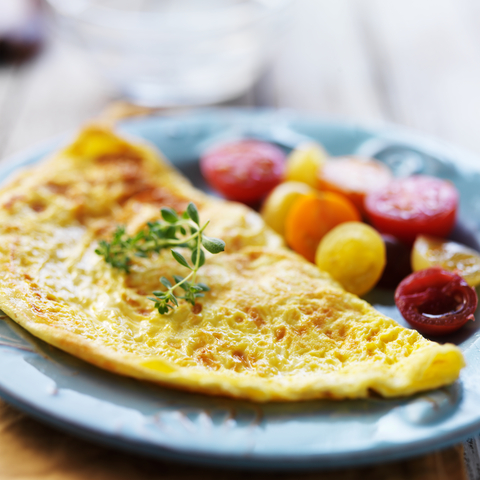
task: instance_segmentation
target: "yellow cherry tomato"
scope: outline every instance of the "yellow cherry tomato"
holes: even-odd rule
[[[348,291],[357,295],[363,295],[372,289],[380,278],[386,263],[386,251],[384,241],[378,232],[371,227],[361,222],[347,222],[339,225],[326,234],[321,241],[316,252],[315,262],[319,268],[327,272]]]
[[[292,151],[287,159],[286,170],[285,177],[287,181],[297,181],[305,183],[316,189],[318,182],[318,170],[325,164],[328,155],[324,148],[319,144],[311,142],[301,145]]]
[[[292,206],[299,197],[312,193],[313,189],[304,183],[291,181],[282,183],[273,189],[263,204],[261,211],[261,214],[267,225],[268,225],[279,234],[284,235],[286,218],[289,211]]]
[[[420,234],[416,239],[413,247],[411,259],[412,263],[412,269],[415,271],[421,270],[435,266],[439,266],[445,269],[456,273],[463,277],[470,286],[476,286],[480,284],[480,253],[470,248],[458,243]]]

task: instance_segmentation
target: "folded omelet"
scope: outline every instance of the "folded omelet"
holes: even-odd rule
[[[73,144],[46,161],[21,173],[0,191],[0,308],[29,332],[53,345],[109,371],[188,390],[260,401],[361,398],[374,393],[387,397],[407,395],[454,382],[464,364],[460,350],[451,344],[441,345],[424,339],[417,331],[403,328],[354,295],[347,293],[329,276],[284,247],[282,239],[268,228],[257,214],[245,206],[212,198],[197,190],[149,146],[121,139],[105,127],[93,126],[84,130]],[[183,211],[191,200],[198,206],[202,223],[211,220],[206,234],[225,240],[226,253],[207,257],[207,262],[199,271],[198,280],[208,284],[211,290],[193,306],[185,302],[168,315],[160,315],[147,295],[161,288],[160,276],[185,275],[186,271],[167,251],[148,259],[137,259],[128,274],[110,267],[95,251],[100,239],[109,239],[118,224],[125,225],[131,235],[139,230],[149,221],[158,220],[162,205]]]

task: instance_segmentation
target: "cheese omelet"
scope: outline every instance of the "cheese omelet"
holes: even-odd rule
[[[459,349],[452,344],[440,345],[423,338],[417,331],[403,328],[354,295],[345,292],[331,277],[286,248],[279,236],[267,227],[258,215],[246,206],[209,197],[196,189],[150,146],[121,139],[108,129],[97,125],[87,127],[71,145],[42,163],[21,173],[0,191],[0,309],[34,335],[55,346],[109,371],[192,391],[259,401],[292,401],[323,398],[341,399],[366,397],[373,393],[387,397],[408,395],[454,382],[465,363]],[[137,233],[148,221],[158,220],[163,205],[183,211],[191,200],[198,206],[202,223],[210,219],[206,234],[225,240],[226,252],[215,256],[208,254],[206,263],[199,271],[198,280],[207,284],[211,290],[193,306],[185,302],[168,315],[160,315],[148,297],[155,290],[161,289],[160,276],[185,275],[187,271],[173,259],[168,250],[148,259],[137,259],[128,274],[110,267],[95,251],[101,238],[109,240],[117,225],[125,225],[129,234]]]

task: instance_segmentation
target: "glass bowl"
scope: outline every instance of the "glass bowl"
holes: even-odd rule
[[[61,30],[86,49],[103,73],[130,99],[137,104],[149,106],[197,105],[220,102],[236,97],[249,88],[259,75],[265,62],[271,55],[290,17],[295,0],[65,0],[47,0],[53,10]]]

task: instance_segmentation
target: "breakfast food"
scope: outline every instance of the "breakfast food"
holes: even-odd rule
[[[285,225],[287,214],[296,200],[303,196],[314,192],[314,190],[305,183],[294,181],[286,181],[275,187],[262,204],[261,214],[266,224],[271,228],[281,235],[285,235]]]
[[[348,291],[360,296],[371,290],[381,277],[386,261],[386,253],[385,244],[380,234],[371,227],[361,222],[345,222],[332,229],[322,238],[316,252],[315,261],[319,268],[327,272]]]
[[[480,253],[466,246],[459,243],[425,235],[421,235],[416,238],[412,251],[411,260],[413,270],[417,271],[435,266],[439,266],[447,270],[455,272],[461,275],[469,285],[476,286],[480,284]]]
[[[109,371],[188,390],[260,401],[290,401],[320,398],[363,398],[374,392],[387,397],[406,395],[452,383],[464,364],[460,350],[452,344],[440,345],[423,338],[417,331],[405,329],[357,297],[344,291],[329,275],[285,248],[281,237],[266,226],[259,215],[244,206],[209,197],[196,189],[148,146],[129,142],[95,125],[83,131],[75,142],[52,158],[21,174],[0,191],[0,308],[28,331],[49,343]],[[128,235],[136,235],[147,223],[160,220],[160,207],[168,207],[179,213],[186,210],[191,201],[197,205],[202,226],[209,219],[207,235],[225,240],[225,253],[213,256],[207,253],[205,265],[198,271],[198,280],[210,288],[194,305],[182,300],[174,310],[161,315],[148,296],[162,288],[161,277],[174,281],[173,275],[187,276],[188,269],[178,264],[169,251],[161,251],[148,258],[134,257],[127,271],[114,267],[95,251],[101,249],[101,240],[109,241],[120,224]]]
[[[443,335],[454,332],[470,320],[474,321],[474,315],[478,301],[475,290],[460,276],[454,273],[438,267],[432,267],[424,270],[412,273],[401,282],[395,292],[395,302],[405,319],[420,332],[431,335]]]
[[[477,303],[476,291],[466,285],[477,286],[480,282],[480,253],[464,245],[431,235],[447,236],[456,222],[459,194],[451,182],[427,175],[416,175],[396,179],[387,165],[374,159],[355,156],[329,157],[320,145],[312,144],[309,150],[301,145],[290,154],[288,162],[292,164],[298,182],[287,181],[277,186],[262,206],[262,215],[267,224],[284,236],[288,246],[337,280],[346,291],[363,296],[376,286],[396,290],[395,302],[403,317],[420,332],[433,335],[449,334],[473,318]],[[311,162],[313,148],[325,153],[318,162]],[[360,213],[370,221],[374,228],[359,221]],[[317,185],[311,182],[311,172],[316,169]],[[453,273],[437,270],[429,267],[441,267]],[[305,193],[298,186],[302,184],[310,191]],[[410,276],[412,269],[417,273]]]
[[[386,255],[386,264],[383,272],[378,282],[377,286],[382,288],[395,289],[403,279],[412,273],[410,257],[412,256],[408,246],[393,236],[385,234],[381,235],[385,245]]]
[[[413,243],[417,235],[424,234],[442,237],[447,236],[451,231],[455,223],[459,196],[457,191],[453,184],[439,178],[422,175],[414,175],[409,177],[395,179],[383,188],[369,194],[365,200],[365,206],[368,218],[376,229],[385,234],[390,234],[407,243]]]
[[[361,213],[365,213],[364,203],[365,197],[369,194],[387,186],[393,178],[391,170],[383,163],[373,159],[355,156],[347,156],[333,159],[325,163],[323,167],[318,170],[318,185],[321,190],[333,191],[344,195],[351,200]]]
[[[318,183],[317,176],[319,170],[325,165],[328,155],[324,148],[318,143],[310,142],[312,143],[307,143],[301,144],[291,152],[287,159],[285,177],[287,181],[302,182],[316,189]]]
[[[341,223],[355,221],[359,221],[361,217],[358,211],[352,203],[345,197],[333,192],[316,192],[298,198],[288,211],[285,222],[285,238],[288,244],[291,248],[305,257],[309,261],[314,262],[317,248],[320,241],[328,232]]]
[[[273,144],[253,139],[248,139],[229,142],[215,146],[203,154],[200,163],[202,173],[212,187],[226,198],[251,204],[260,200],[283,180],[285,165],[285,156],[281,149]]]

